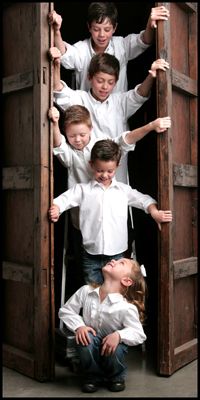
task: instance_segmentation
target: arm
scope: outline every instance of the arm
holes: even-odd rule
[[[55,147],[59,147],[61,144],[61,137],[62,139],[61,133],[59,127],[59,123],[58,123],[60,115],[60,114],[57,108],[55,107],[51,107],[48,112],[49,119],[52,121],[53,125],[53,146]]]
[[[154,28],[157,28],[157,24],[156,21],[163,20],[168,20],[169,16],[169,10],[164,6],[158,6],[160,7],[155,7],[151,9],[151,13],[148,20],[145,31],[144,30],[142,41],[146,44],[150,44],[153,42],[154,36]]]
[[[149,73],[145,80],[139,85],[137,89],[137,93],[142,96],[145,97],[149,96],[155,77],[156,78],[158,69],[165,71],[168,69],[169,69],[169,63],[163,59],[158,59],[152,63],[151,68],[149,71]]]
[[[155,120],[139,128],[135,129],[131,131],[126,133],[125,139],[126,143],[131,144],[133,144],[140,140],[150,132],[154,130],[159,133],[166,131],[166,129],[171,127],[171,118],[169,117],[165,117],[161,118],[158,118]]]
[[[56,91],[60,91],[63,89],[63,85],[61,81],[60,70],[60,58],[61,54],[60,51],[57,47],[51,47],[48,51],[49,56],[50,58],[53,62],[53,89]]]
[[[50,26],[51,24],[54,30],[54,43],[56,47],[60,50],[61,54],[64,54],[66,50],[65,44],[63,40],[62,39],[61,33],[60,31],[62,23],[62,18],[59,14],[58,15],[54,9],[53,11],[48,14],[48,21]]]
[[[169,210],[166,211],[158,210],[156,205],[154,204],[150,204],[148,208],[148,212],[150,213],[152,217],[156,222],[158,225],[160,231],[161,229],[161,223],[171,222],[172,220],[172,212]]]

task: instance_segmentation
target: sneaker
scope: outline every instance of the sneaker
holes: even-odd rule
[[[125,389],[125,383],[122,379],[121,381],[110,382],[108,385],[108,389],[113,392],[117,392],[122,391]]]
[[[85,382],[82,386],[82,391],[86,393],[92,393],[97,391],[98,389],[98,387],[96,383],[94,382]]]

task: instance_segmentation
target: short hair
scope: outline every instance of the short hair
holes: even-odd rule
[[[96,160],[107,161],[116,161],[117,166],[118,165],[120,161],[121,155],[121,149],[119,145],[111,139],[104,139],[96,142],[91,151],[91,155],[90,159],[93,164]]]
[[[64,132],[69,125],[74,124],[78,124],[82,123],[86,124],[89,128],[92,128],[92,123],[90,113],[87,108],[81,105],[72,105],[65,110],[63,114],[63,126]]]
[[[118,12],[116,7],[114,3],[112,2],[91,2],[88,8],[88,12],[87,21],[90,28],[92,23],[92,22],[101,23],[107,18],[110,20],[114,28],[116,27],[118,18]]]
[[[89,65],[88,74],[91,79],[95,74],[96,74],[100,72],[107,73],[107,74],[115,76],[116,80],[117,81],[119,77],[120,65],[118,59],[113,55],[106,53],[100,53],[102,54],[97,54],[92,57]]]

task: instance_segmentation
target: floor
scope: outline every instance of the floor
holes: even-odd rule
[[[57,361],[55,369],[55,381],[41,383],[18,373],[8,368],[3,367],[3,398],[26,397],[44,397],[49,398],[53,397],[60,398],[75,398],[79,397],[92,398],[107,398],[111,397],[116,398],[139,398],[162,398],[166,397],[193,398],[197,398],[197,360],[193,361],[177,371],[169,377],[160,376],[156,374],[155,361],[152,351],[140,347],[138,348],[129,348],[129,352],[127,358],[127,364],[128,368],[126,382],[126,389],[122,392],[115,393],[109,392],[107,388],[101,387],[97,392],[90,394],[81,393],[80,379],[77,373],[73,371],[65,362]]]

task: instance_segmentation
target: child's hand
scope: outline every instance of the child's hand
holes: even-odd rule
[[[154,210],[151,211],[151,215],[154,220],[155,220],[158,225],[159,230],[161,230],[161,223],[171,222],[172,220],[172,212],[169,210],[166,211],[154,209]]]
[[[157,69],[162,69],[160,70],[167,71],[165,70],[169,69],[169,63],[163,59],[159,59],[155,61],[154,61],[151,66],[151,68],[148,72],[155,78],[157,74]]]
[[[153,28],[157,28],[157,24],[156,21],[159,20],[168,20],[168,19],[170,15],[169,10],[164,6],[159,6],[151,9],[151,16],[150,14],[151,26]]]
[[[60,114],[59,110],[55,107],[51,107],[48,111],[48,116],[51,121],[54,122],[58,123],[60,115]]]
[[[49,219],[53,222],[57,222],[59,218],[60,210],[58,206],[54,204],[55,205],[52,205],[49,209],[48,213],[49,215]]]
[[[103,338],[102,343],[101,355],[109,356],[110,355],[114,353],[120,341],[120,336],[118,332],[114,332],[110,334],[109,334]]]
[[[80,326],[76,331],[75,333],[76,343],[79,344],[81,343],[83,346],[87,346],[90,342],[91,344],[90,336],[89,338],[88,332],[90,332],[95,336],[96,336],[96,332],[92,327],[86,326]]]
[[[62,18],[59,14],[58,15],[54,9],[53,11],[48,14],[48,19],[49,25],[53,25],[53,28],[56,30],[60,30],[62,23]]]
[[[60,50],[56,47],[52,47],[48,50],[48,54],[50,58],[54,63],[59,63],[60,65],[60,60],[61,54]]]
[[[152,128],[152,130],[154,130],[159,133],[162,132],[166,131],[167,129],[171,127],[171,119],[168,115],[167,117],[159,118],[158,118],[150,123]]]

